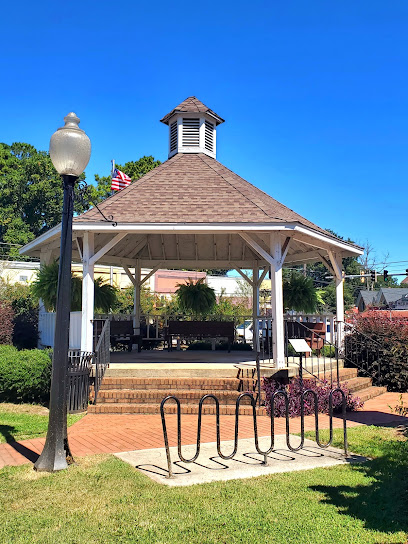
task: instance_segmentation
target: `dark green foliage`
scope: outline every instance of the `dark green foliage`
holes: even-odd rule
[[[116,167],[131,177],[133,183],[135,182],[148,172],[161,164],[160,160],[155,160],[153,156],[144,156],[136,161],[130,161],[122,165],[117,164]],[[111,191],[111,176],[106,176],[102,177],[95,175],[96,186],[91,185],[88,189],[92,203],[96,203],[97,204],[118,191]]]
[[[38,302],[36,298],[33,294],[31,288],[28,284],[18,283],[12,285],[10,284],[0,283],[0,299],[6,301],[10,304],[14,314],[13,321],[14,327],[12,340],[13,345],[20,349],[32,349],[37,346],[38,336]]]
[[[373,384],[386,386],[388,391],[408,392],[408,321],[403,319],[390,318],[377,311],[372,311],[354,317],[354,326],[345,337],[346,349],[346,364],[354,363],[361,371],[362,376],[370,375],[373,379]]]
[[[0,346],[0,401],[19,403],[23,402],[34,403],[47,403],[49,399],[49,395],[52,363],[49,351],[41,350],[24,350],[18,351],[15,347],[9,346]]]
[[[298,273],[293,273],[287,278],[283,280],[283,290],[284,308],[286,309],[309,313],[313,313],[317,309],[319,302],[318,294],[313,284],[313,280],[309,277],[305,277]]]
[[[100,313],[109,313],[114,306],[116,302],[116,297],[117,289],[109,284],[104,282],[102,278],[99,277],[94,280],[94,292],[95,300],[94,302],[95,310]],[[82,304],[82,289],[81,291],[81,306]]]
[[[55,311],[57,297],[58,279],[58,269],[59,265],[57,260],[49,264],[41,266],[36,279],[32,285],[32,292],[37,298],[41,298],[47,311]],[[95,293],[95,310],[102,313],[108,313],[112,307],[116,305],[116,288],[103,282],[101,277],[95,279],[94,283]],[[72,273],[71,278],[71,311],[80,311],[82,306],[82,279]]]
[[[325,311],[336,312],[336,287],[331,284],[324,289],[322,293],[322,297],[324,301],[324,305]],[[354,306],[354,300],[353,293],[352,289],[349,284],[345,283],[343,284],[344,290],[344,306],[346,310],[347,310]]]
[[[196,316],[203,316],[208,315],[212,311],[216,304],[216,298],[214,290],[205,283],[205,278],[200,278],[195,282],[191,279],[187,280],[185,284],[178,284],[178,288],[176,292],[177,299],[181,310],[188,313],[191,313]]]
[[[62,203],[63,194],[61,178],[53,166],[48,153],[36,150],[33,146],[23,143],[13,143],[12,145],[0,144],[0,242],[15,244],[25,244],[57,224],[61,221]],[[75,212],[83,211],[83,206],[75,202]],[[10,253],[18,257],[18,247],[14,246]]]

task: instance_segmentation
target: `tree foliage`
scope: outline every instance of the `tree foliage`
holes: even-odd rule
[[[25,143],[15,143],[8,145],[0,142],[0,242],[8,244],[16,244],[8,251],[11,256],[18,256],[18,245],[24,245],[56,225],[61,221],[63,190],[60,176],[55,169],[47,152],[39,151],[29,144]],[[96,186],[90,185],[84,194],[82,199],[75,199],[74,212],[81,213],[89,208],[93,203],[97,204],[113,193],[110,190],[111,178],[95,176]],[[124,171],[135,181],[161,163],[149,155],[136,161],[129,161],[122,166],[118,165],[119,169]],[[85,179],[84,173],[79,180]]]
[[[0,280],[0,300],[9,304],[13,312],[13,327],[12,343],[19,349],[32,349],[37,346],[38,336],[38,300],[34,296],[30,285],[26,283],[22,283],[10,284]]]
[[[12,145],[0,144],[0,242],[15,244],[25,244],[54,226],[61,221],[62,203],[63,193],[61,179],[53,166],[48,153],[36,150],[33,146],[23,143],[13,143]],[[79,212],[83,211],[83,206],[76,202],[75,211]],[[18,256],[18,249],[14,248],[14,254]]]
[[[130,161],[122,165],[118,164],[116,167],[128,175],[132,180],[133,183],[153,169],[161,164],[160,160],[155,160],[153,156],[144,156],[136,161]],[[111,191],[111,176],[106,176],[102,177],[98,175],[95,175],[96,186],[89,186],[90,201],[97,204],[105,199],[109,196],[113,195],[116,191]]]
[[[57,261],[53,261],[51,264],[41,266],[36,279],[32,285],[32,289],[35,296],[42,299],[45,307],[47,311],[55,311],[56,307],[58,282],[58,268],[59,266]],[[99,276],[94,282],[94,303],[95,311],[102,313],[107,313],[116,305],[116,288],[104,282]],[[71,273],[71,311],[80,311],[82,306],[82,283],[81,278]]]

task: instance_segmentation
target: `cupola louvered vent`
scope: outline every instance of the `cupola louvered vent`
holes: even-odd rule
[[[200,125],[200,120],[197,118],[183,118],[183,128],[182,145],[186,147],[199,147],[200,143],[199,133]]]
[[[213,152],[214,148],[214,125],[206,120],[205,121],[205,148],[209,151]]]
[[[177,148],[177,121],[174,121],[170,126],[170,152],[172,152],[176,150]]]

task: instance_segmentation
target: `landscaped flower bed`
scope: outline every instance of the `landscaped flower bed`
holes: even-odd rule
[[[312,390],[317,394],[318,404],[318,412],[329,414],[329,397],[332,389],[328,380],[319,381],[312,379],[303,379],[303,387],[300,378],[293,378],[288,385],[283,386],[275,380],[268,378],[264,378],[262,386],[265,393],[265,405],[268,415],[271,415],[273,394],[277,391],[282,390],[287,393],[289,401],[289,417],[297,417],[301,415],[301,406],[302,392],[306,390]],[[356,396],[352,395],[344,382],[341,387],[346,397],[346,401],[347,411],[354,411],[362,408],[364,403]],[[274,417],[284,417],[286,413],[285,403],[285,399],[283,395],[279,395],[275,398],[274,409]],[[314,395],[310,393],[304,396],[304,414],[309,415],[314,413]],[[333,412],[339,412],[342,410],[342,396],[340,392],[335,392],[332,397],[333,405]]]

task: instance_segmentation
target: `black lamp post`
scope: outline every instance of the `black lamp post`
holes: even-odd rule
[[[56,312],[56,325],[55,329],[49,416],[49,422],[46,440],[43,451],[34,466],[35,470],[53,472],[67,468],[68,464],[72,459],[69,448],[66,429],[67,425],[67,380],[71,294],[72,227],[74,192],[75,183],[89,162],[91,150],[90,140],[83,130],[78,127],[79,119],[72,111],[64,118],[65,126],[58,129],[52,136],[50,142],[50,157],[63,182],[63,206],[61,230],[61,239]]]

